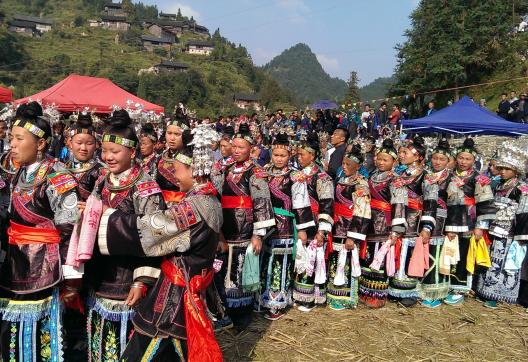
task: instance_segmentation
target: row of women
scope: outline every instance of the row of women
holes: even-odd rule
[[[477,152],[470,138],[454,151],[446,141],[439,142],[430,159],[419,136],[395,149],[392,139],[385,140],[375,155],[376,168],[367,179],[358,172],[365,159],[358,143],[344,156],[342,176],[334,182],[319,165],[320,149],[318,136],[311,134],[294,150],[287,135],[279,133],[273,141],[271,163],[262,169],[250,160],[251,149],[256,145],[248,126],[242,123],[236,131],[227,127],[221,138],[205,124],[191,130],[185,116],[177,114],[166,127],[167,150],[159,156],[152,152],[158,137],[152,128],[143,129],[138,138],[126,110],[115,111],[107,123],[98,151],[96,134],[89,114],[80,114],[70,131],[73,160],[64,165],[43,156],[52,132],[37,102],[20,106],[12,123],[11,151],[2,157],[2,194],[9,193],[10,209],[3,222],[2,247],[6,252],[0,273],[0,351],[3,361],[59,361],[65,358],[63,316],[70,309],[85,310],[89,361],[127,361],[222,360],[221,350],[215,340],[212,321],[220,328],[248,325],[253,308],[265,309],[267,319],[279,319],[294,302],[305,313],[324,303],[336,311],[356,307],[360,301],[370,307],[383,307],[389,298],[411,307],[420,300],[424,305],[459,304],[472,289],[491,308],[499,302],[528,304],[528,266],[523,264],[528,224],[527,186],[522,182],[524,160],[516,149],[505,147],[496,157],[502,179],[496,186],[472,168]],[[211,144],[220,140],[221,160],[214,162]]]

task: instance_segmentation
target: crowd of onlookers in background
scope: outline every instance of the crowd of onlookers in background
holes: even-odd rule
[[[501,100],[497,108],[496,113],[501,117],[507,120],[520,123],[524,123],[528,122],[528,105],[526,97],[526,93],[521,93],[518,98],[515,91],[511,91],[509,97],[506,92],[501,95]]]

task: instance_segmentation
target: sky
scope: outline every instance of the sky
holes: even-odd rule
[[[248,49],[256,65],[264,65],[284,50],[300,42],[306,43],[316,55],[326,72],[332,76],[347,80],[351,71],[356,70],[360,79],[360,85],[368,84],[378,77],[392,75],[396,61],[394,46],[405,41],[404,32],[410,25],[409,16],[420,0],[246,0],[141,0],[146,4],[156,5],[159,11],[175,14],[180,7],[183,15],[192,16],[202,25],[208,27],[211,33],[218,28],[223,36],[235,43],[240,43]]]

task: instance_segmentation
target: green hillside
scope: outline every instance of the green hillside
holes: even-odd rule
[[[310,103],[317,100],[324,99],[336,100],[344,97],[347,87],[346,82],[338,78],[332,78],[326,73],[317,59],[316,56],[306,44],[300,43],[284,51],[263,67],[264,71],[269,74],[284,88],[292,92],[295,96],[297,101],[303,104]]]
[[[381,99],[386,97],[390,87],[395,81],[394,77],[379,77],[370,83],[360,88],[359,90],[361,101],[368,102],[375,99]]]
[[[179,102],[184,102],[188,107],[197,111],[198,116],[216,116],[220,113],[241,113],[234,107],[232,99],[233,93],[258,93],[262,95],[261,103],[268,107],[287,106],[291,97],[270,77],[253,65],[251,58],[244,47],[233,44],[221,36],[218,30],[210,37],[216,47],[210,56],[191,55],[181,51],[187,40],[203,39],[203,35],[184,33],[170,50],[160,49],[150,53],[142,48],[140,36],[149,33],[140,27],[143,18],[155,18],[159,12],[156,7],[123,0],[123,6],[132,25],[128,32],[117,32],[88,26],[86,20],[100,18],[105,0],[70,0],[66,1],[52,0],[0,0],[0,13],[5,15],[4,23],[0,25],[0,83],[14,87],[15,97],[27,96],[50,86],[72,73],[109,78],[121,87],[150,101],[165,106],[168,113]],[[53,20],[53,30],[35,38],[15,34],[7,31],[7,22],[16,14],[39,16]],[[159,63],[162,58],[189,64],[189,71],[180,73],[138,74],[141,69],[147,69]]]

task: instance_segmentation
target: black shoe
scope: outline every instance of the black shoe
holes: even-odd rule
[[[224,330],[227,330],[233,328],[234,325],[232,320],[231,320],[229,316],[225,316],[223,319],[214,321],[214,331],[217,332]]]
[[[418,300],[417,298],[405,298],[401,299],[400,303],[407,308],[409,308],[417,304]]]

